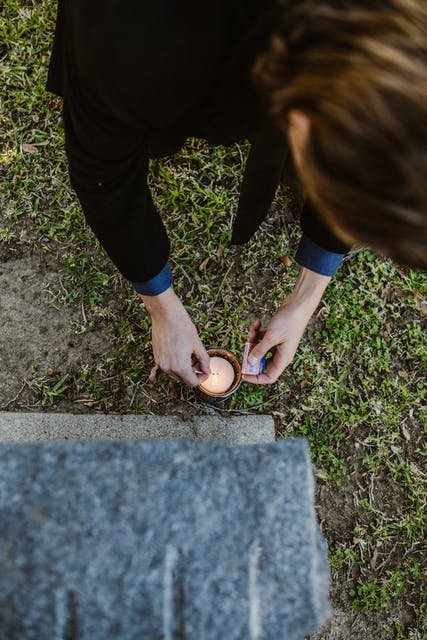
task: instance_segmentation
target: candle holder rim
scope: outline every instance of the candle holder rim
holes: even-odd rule
[[[215,355],[215,351],[229,357],[225,358],[233,367],[235,374],[235,378],[230,388],[226,391],[222,393],[217,393],[208,391],[203,388],[202,383],[197,386],[199,390],[208,397],[215,399],[226,399],[238,390],[242,381],[242,375],[241,364],[236,356],[230,351],[222,347],[212,347],[207,350],[208,355]]]

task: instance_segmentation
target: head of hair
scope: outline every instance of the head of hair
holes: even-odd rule
[[[321,216],[338,234],[360,246],[369,246],[399,262],[413,266],[427,267],[427,0],[283,0],[281,19],[268,48],[256,61],[253,74],[273,117],[284,131],[288,130],[290,112],[295,109],[305,114],[310,122],[309,134],[303,152],[303,165],[300,177],[307,194]]]

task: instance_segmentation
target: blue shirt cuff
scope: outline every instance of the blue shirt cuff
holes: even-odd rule
[[[149,296],[155,296],[162,293],[172,286],[173,280],[173,275],[167,263],[164,268],[155,276],[148,281],[140,282],[131,282],[138,294]]]
[[[300,242],[296,255],[296,261],[302,266],[322,275],[329,276],[333,276],[336,272],[346,254],[336,253],[327,250],[318,245],[305,235],[303,235]]]

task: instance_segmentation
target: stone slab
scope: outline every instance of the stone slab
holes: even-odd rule
[[[317,523],[314,505],[314,484],[308,445],[304,439],[287,439],[275,443],[231,447],[225,442],[196,443],[183,440],[169,441],[61,442],[0,445],[0,638],[15,640],[67,639],[82,640],[243,640],[301,640],[329,617],[327,551]]]
[[[0,442],[36,442],[48,440],[109,440],[132,439],[138,440],[165,439],[177,439],[181,438],[199,441],[225,440],[230,444],[255,444],[275,441],[275,431],[273,417],[266,415],[256,415],[223,417],[215,415],[197,416],[184,420],[177,416],[137,415],[46,413],[37,412],[0,412]]]

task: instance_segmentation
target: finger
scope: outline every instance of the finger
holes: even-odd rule
[[[269,375],[268,374],[264,372],[263,374],[254,375],[250,375],[244,374],[242,377],[243,380],[248,383],[253,384],[268,385],[273,384],[276,380],[271,379]]]
[[[258,340],[258,333],[261,327],[261,321],[258,319],[251,323],[249,327],[249,331],[247,337],[247,341],[253,343],[257,342]]]
[[[268,333],[265,333],[264,337],[261,340],[252,350],[248,358],[248,362],[253,365],[256,365],[260,360],[263,357],[275,346],[274,341],[270,337]]]
[[[192,364],[192,358],[187,354],[176,354],[176,357],[170,367],[168,372],[170,376],[176,377],[183,382],[188,385],[193,387],[199,385],[199,380],[197,374],[194,372]]]
[[[209,374],[204,373],[200,370],[196,368],[195,369],[193,364],[193,371],[197,376],[199,385],[207,381],[209,377]]]
[[[195,352],[192,358],[192,368],[195,374],[197,375],[199,384],[205,382],[208,378],[210,374],[210,358],[207,353],[204,356],[203,352],[203,348],[199,351]]]
[[[266,331],[262,329],[261,321],[258,320],[251,324],[247,338],[247,342],[255,344],[262,340],[265,335]]]
[[[209,376],[209,374],[207,374],[200,370],[199,366],[195,360],[192,365],[193,372],[197,375],[198,375],[199,379],[204,378],[205,381]]]
[[[203,374],[208,375],[211,373],[210,364],[210,358],[202,343],[194,352],[194,358],[196,361],[200,370]]]
[[[272,384],[277,381],[277,380],[283,372],[286,367],[292,362],[292,356],[287,352],[283,350],[281,352],[277,350],[272,358],[268,362],[265,372],[255,376],[244,375],[243,379],[248,382],[255,384],[261,384],[265,385]]]
[[[180,369],[173,371],[173,374],[179,377],[180,380],[189,386],[194,387],[199,385],[199,378],[197,374],[193,370],[190,364],[188,367]]]

